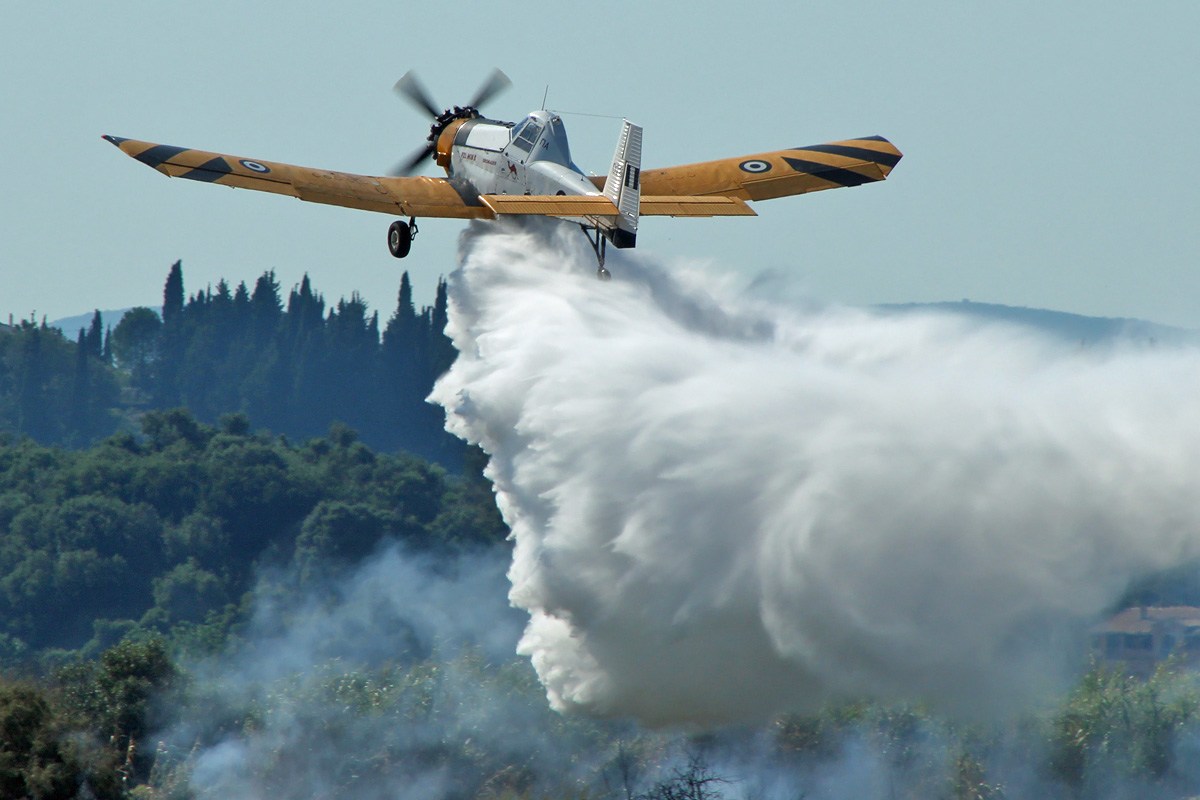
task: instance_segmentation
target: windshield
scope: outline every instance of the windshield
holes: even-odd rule
[[[531,119],[528,119],[514,131],[514,144],[525,152],[530,152],[541,133],[542,129],[541,125]]]

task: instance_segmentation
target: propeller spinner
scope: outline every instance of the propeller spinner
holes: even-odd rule
[[[393,176],[408,176],[414,174],[426,159],[435,157],[438,139],[447,126],[456,119],[480,117],[479,107],[510,86],[512,81],[497,67],[480,87],[466,106],[456,106],[439,111],[426,89],[420,82],[413,71],[406,72],[396,83],[393,88],[402,97],[431,116],[434,120],[425,146],[397,165],[388,173]]]

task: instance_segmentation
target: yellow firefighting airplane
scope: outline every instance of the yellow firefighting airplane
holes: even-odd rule
[[[875,136],[645,171],[641,170],[642,128],[625,120],[607,176],[588,177],[572,162],[561,117],[544,109],[533,112],[518,124],[483,118],[477,109],[511,82],[497,69],[467,105],[439,111],[411,71],[396,82],[395,90],[434,117],[426,146],[384,178],[296,166],[110,136],[102,137],[132,157],[169,176],[281,194],[305,200],[408,217],[390,224],[388,248],[397,259],[408,255],[419,217],[495,219],[507,215],[534,215],[558,218],[580,224],[596,254],[600,278],[610,276],[604,266],[606,242],[623,249],[635,246],[639,216],[698,217],[756,215],[745,201],[756,201],[884,180],[903,155],[884,137]],[[412,174],[430,157],[446,171],[446,177],[423,177]]]

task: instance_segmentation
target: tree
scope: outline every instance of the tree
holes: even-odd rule
[[[171,268],[164,287],[162,314],[162,328],[160,346],[161,357],[153,387],[154,404],[159,408],[178,404],[180,400],[179,381],[179,370],[185,355],[184,348],[183,313],[184,309],[184,288],[181,261],[176,261]]]
[[[264,273],[257,279],[253,293],[250,298],[250,304],[254,321],[255,336],[258,341],[262,342],[273,334],[282,314],[283,305],[280,296],[280,288],[273,270]]]
[[[445,280],[439,279],[436,292],[435,302],[430,319],[430,334],[431,340],[429,346],[431,371],[429,377],[430,386],[451,366],[456,355],[456,351],[451,340],[446,334],[445,330],[448,323],[448,285]]]
[[[0,431],[5,429],[45,442],[65,442],[71,435],[71,403],[78,371],[77,346],[69,341],[56,329],[26,321],[0,335]]]
[[[102,325],[102,317],[100,312],[97,308],[95,311],[85,338],[87,353],[96,359],[102,359],[103,355],[104,333]]]
[[[141,419],[142,432],[147,436],[152,447],[157,450],[162,450],[178,442],[184,442],[194,448],[203,447],[213,435],[213,431],[203,426],[185,408],[177,408],[166,411],[148,412]]]
[[[28,685],[3,683],[0,687],[0,796],[7,798],[38,798],[42,800],[67,800],[75,797],[81,765],[71,747],[66,742],[62,728],[50,705],[40,691]]]
[[[711,772],[702,756],[693,753],[689,755],[687,766],[675,769],[671,777],[656,784],[648,791],[636,797],[635,800],[720,800],[723,796],[720,786],[728,782]]]
[[[85,331],[80,329],[76,345],[75,369],[72,385],[70,409],[71,428],[75,431],[82,433],[88,426],[90,398],[90,360]]]
[[[1174,672],[1175,665],[1167,662],[1146,682],[1102,667],[1094,667],[1073,691],[1052,724],[1049,766],[1053,775],[1076,791],[1108,786],[1116,780],[1138,779],[1160,781],[1175,768],[1177,741],[1186,724],[1196,722],[1200,713],[1200,694],[1191,683]]]
[[[154,311],[146,307],[138,307],[127,312],[109,337],[113,354],[119,367],[129,371],[133,385],[142,390],[150,390],[155,368],[160,356],[160,335],[163,322]]]
[[[395,520],[391,515],[365,504],[323,500],[314,507],[302,524],[300,533],[296,540],[294,561],[298,568],[301,581],[306,582],[338,568],[357,563],[370,555],[388,530],[395,527]]]
[[[420,425],[427,415],[424,400],[432,386],[426,379],[427,332],[413,305],[411,285],[407,271],[402,276],[396,309],[383,331],[379,376],[385,421],[391,425],[390,437],[384,441],[388,447],[404,445],[413,450],[419,440]]]
[[[183,312],[184,304],[184,286],[182,272],[181,261],[177,261],[171,266],[164,288],[162,312],[162,322],[169,327],[178,322]]]
[[[60,669],[56,675],[66,709],[81,725],[100,734],[103,740],[111,743],[119,753],[127,753],[130,744],[141,742],[147,734],[162,728],[169,718],[169,712],[181,683],[179,674],[168,656],[165,643],[159,636],[143,640],[127,639],[105,651],[97,662],[79,662]],[[148,757],[142,756],[133,766],[143,775],[149,771]]]
[[[168,623],[187,622],[197,623],[203,620],[207,613],[226,604],[229,599],[226,583],[217,575],[202,568],[194,558],[190,558],[154,580],[153,593],[155,608]]]

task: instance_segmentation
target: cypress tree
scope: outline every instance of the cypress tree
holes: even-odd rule
[[[415,311],[412,298],[412,290],[409,274],[406,270],[402,275],[398,298],[398,303],[396,316],[415,320]]]
[[[103,358],[103,343],[104,335],[102,325],[102,319],[100,311],[96,308],[85,339],[86,347],[88,353],[95,358],[99,359]]]
[[[89,438],[90,432],[87,423],[90,417],[89,408],[89,387],[91,383],[89,365],[91,358],[88,348],[87,334],[81,327],[76,344],[76,355],[70,402],[69,418],[71,422],[68,438],[78,443]]]
[[[427,416],[424,401],[430,387],[425,378],[425,357],[426,337],[422,319],[418,317],[412,302],[412,289],[408,273],[402,275],[396,310],[385,327],[382,338],[381,357],[382,363],[378,375],[381,392],[382,431],[386,446],[416,449],[422,446],[428,437],[422,427]]]
[[[431,373],[428,377],[431,385],[442,374],[448,370],[456,355],[452,342],[444,332],[448,321],[448,285],[444,279],[439,278],[434,305],[430,319],[430,345],[429,349]]]
[[[312,291],[309,276],[305,274],[298,290],[293,290],[290,295],[287,310],[288,323],[294,331],[302,331],[306,332],[318,329],[322,326],[324,317],[324,300]]]
[[[152,390],[153,402],[156,407],[163,408],[177,406],[180,401],[179,371],[182,365],[185,350],[182,326],[184,305],[184,288],[181,261],[176,261],[170,269],[164,288],[162,312],[161,355]]]
[[[279,286],[273,270],[264,273],[257,279],[253,293],[250,297],[255,332],[260,341],[264,340],[273,334],[281,317],[283,306],[280,296]]]
[[[162,318],[165,325],[169,327],[181,316],[184,305],[184,289],[181,262],[177,260],[172,266],[169,272],[164,288],[162,312]]]

